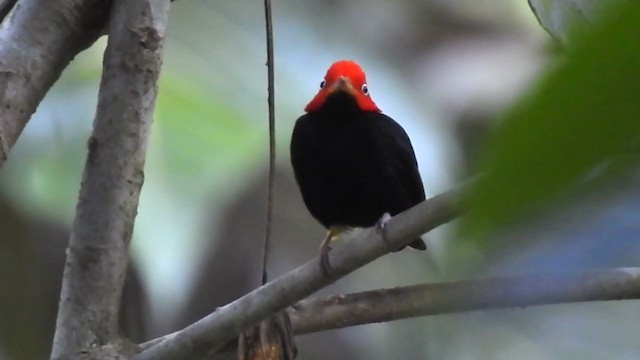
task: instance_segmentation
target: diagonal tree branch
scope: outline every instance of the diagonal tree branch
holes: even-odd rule
[[[615,269],[569,273],[557,273],[488,278],[444,283],[426,284],[327,297],[328,298],[303,300],[288,309],[294,331],[297,335],[364,324],[389,321],[412,317],[494,309],[508,308],[565,303],[632,299],[640,299],[640,268],[621,268]]]
[[[11,11],[0,26],[0,167],[4,163],[9,153],[29,119],[48,90],[58,78],[62,71],[76,54],[90,46],[98,37],[107,17],[110,1],[90,0],[21,0]],[[9,6],[10,2],[2,4]]]
[[[109,30],[109,41],[104,57],[103,72],[93,132],[88,143],[88,153],[67,256],[52,353],[54,359],[71,357],[76,354],[105,346],[118,348],[120,342],[117,322],[122,288],[127,265],[127,252],[133,229],[140,191],[143,181],[143,169],[147,139],[151,124],[157,89],[157,82],[162,62],[161,57],[170,0],[115,0]]]
[[[390,219],[385,226],[386,240],[376,228],[368,228],[354,234],[344,246],[332,250],[329,256],[334,271],[328,277],[324,277],[317,258],[259,288],[231,303],[218,309],[206,317],[144,350],[132,359],[137,360],[156,360],[198,358],[217,350],[240,333],[271,315],[304,298],[341,277],[385,254],[406,244],[414,238],[438,226],[455,219],[460,214],[459,202],[462,195],[470,184],[466,184],[460,188],[438,195]]]

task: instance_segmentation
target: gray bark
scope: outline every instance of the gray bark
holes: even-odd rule
[[[109,30],[109,41],[104,57],[103,73],[93,131],[88,144],[88,152],[66,262],[52,354],[53,359],[72,358],[80,354],[112,353],[121,355],[129,350],[124,342],[119,339],[118,322],[119,305],[127,263],[127,253],[132,234],[143,177],[144,158],[157,90],[157,81],[162,63],[161,57],[170,0],[115,0]]]
[[[77,53],[91,45],[98,37],[107,17],[110,2],[97,0],[21,0],[12,9],[0,26],[0,167],[1,167],[25,126],[48,90],[59,77],[62,71]],[[2,6],[10,6],[8,2]]]
[[[583,302],[640,299],[640,268],[620,268],[604,270],[579,272],[539,274],[467,280],[443,283],[426,284],[348,294],[335,295],[324,298],[302,300],[287,309],[295,336],[299,335],[365,324],[384,322],[414,317],[506,308],[522,308],[528,306]],[[140,344],[141,349],[147,349],[179,334],[175,333]],[[224,345],[218,352],[233,352],[237,346],[237,338]]]
[[[640,299],[640,268],[623,268],[617,269],[568,273],[541,274],[479,279],[442,283],[426,284],[343,295],[336,295],[325,298],[304,300],[288,309],[295,334],[302,334],[370,323],[383,322],[412,317],[504,308],[521,308],[526,306],[595,301],[634,299]]]

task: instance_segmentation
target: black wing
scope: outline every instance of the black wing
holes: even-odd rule
[[[397,197],[403,195],[408,202],[401,205],[399,212],[403,211],[425,200],[425,193],[414,151],[410,139],[402,127],[391,118],[382,114],[381,120],[379,123],[385,135],[385,147],[392,153],[390,154],[394,159],[394,170],[404,191],[404,194],[396,194]],[[420,237],[408,244],[412,247],[421,250],[426,250],[426,245]]]
[[[407,208],[415,205],[425,200],[425,194],[423,185],[413,147],[407,134],[402,127],[390,117],[383,115],[379,123],[383,131],[388,136],[384,137],[386,142],[385,146],[396,161],[395,164],[395,169],[402,184],[409,202]]]

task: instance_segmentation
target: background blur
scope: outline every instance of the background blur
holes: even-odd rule
[[[178,329],[259,286],[264,219],[268,150],[264,18],[262,2],[244,0],[228,1],[184,0],[173,3],[155,120],[148,151],[145,179],[131,251],[133,262],[125,296],[126,332],[135,339],[148,339]],[[313,1],[275,0],[274,4],[278,159],[273,246],[270,277],[277,276],[316,256],[324,231],[306,212],[289,166],[288,147],[293,124],[315,92],[328,66],[337,59],[355,59],[366,71],[372,96],[381,109],[403,125],[413,141],[427,193],[431,196],[449,188],[472,173],[480,144],[505,109],[555,62],[557,46],[540,26],[525,0]],[[0,359],[35,359],[48,357],[56,310],[66,243],[73,216],[100,80],[101,61],[105,37],[74,61],[37,110],[0,174]],[[639,359],[637,330],[640,308],[636,301],[616,303],[575,304],[439,316],[368,325],[298,337],[299,359]],[[383,257],[319,293],[329,294],[492,275],[634,265],[640,250],[639,191],[632,180],[617,187],[624,190],[597,192],[525,224],[493,234],[503,240],[493,246],[463,238],[448,225],[425,237],[438,271],[425,260],[424,254],[408,250]]]

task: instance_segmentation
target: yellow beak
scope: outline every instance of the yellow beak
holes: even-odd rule
[[[344,76],[340,76],[334,84],[328,89],[329,93],[331,93],[335,92],[339,90],[344,91],[353,95],[355,95],[356,91],[348,78]]]

